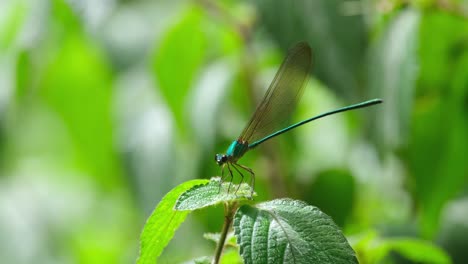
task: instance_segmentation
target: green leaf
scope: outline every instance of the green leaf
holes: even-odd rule
[[[408,133],[416,83],[418,75],[418,59],[417,55],[418,47],[418,36],[421,14],[416,10],[410,8],[401,12],[391,20],[387,28],[377,39],[371,48],[370,53],[370,60],[368,73],[370,98],[375,96],[383,98],[385,102],[378,110],[374,111],[377,124],[375,127],[374,134],[378,138],[378,142],[382,142],[385,148],[390,149],[397,149],[406,143],[408,139]]]
[[[255,208],[247,205],[241,206],[234,218],[234,228],[241,254],[245,263],[358,263],[354,252],[341,232],[332,219],[317,208],[300,201],[288,199],[280,199],[258,204]]]
[[[20,102],[28,92],[28,88],[32,87],[31,83],[33,78],[33,71],[34,73],[33,64],[31,58],[31,53],[25,50],[23,50],[18,53],[16,64],[16,97]]]
[[[204,238],[212,241],[216,243],[218,243],[218,242],[220,238],[220,233],[206,233],[202,236],[204,236]]]
[[[186,95],[194,80],[204,59],[207,45],[207,40],[204,34],[203,19],[202,12],[197,8],[189,8],[186,12],[182,19],[167,32],[159,47],[153,60],[153,67],[156,78],[158,81],[160,90],[169,106],[174,114],[179,127],[183,127],[183,116],[185,108]]]
[[[438,264],[447,264],[451,263],[449,256],[442,250],[436,246],[429,242],[421,240],[405,238],[403,239],[391,239],[386,242],[386,246],[387,246],[389,250],[392,250],[398,253],[407,259],[417,263]]]
[[[242,183],[240,186],[229,182],[223,182],[220,189],[220,178],[216,177],[209,182],[195,186],[181,195],[177,201],[174,208],[177,210],[195,210],[225,202],[236,201],[246,201],[251,199],[251,188],[247,183]]]
[[[321,172],[317,175],[312,185],[308,186],[301,185],[303,194],[304,200],[319,207],[324,212],[333,218],[335,222],[340,226],[344,226],[346,221],[352,212],[355,193],[355,184],[353,176],[350,172],[344,170],[332,169]],[[329,193],[335,193],[340,195],[329,196]]]
[[[465,161],[468,147],[468,121],[466,117],[466,98],[468,98],[468,73],[467,69],[468,61],[468,23],[466,19],[435,12],[430,12],[423,17],[421,24],[421,43],[419,53],[421,60],[421,75],[417,91],[420,95],[417,99],[411,122],[411,140],[408,145],[407,151],[408,165],[415,195],[417,199],[420,216],[421,231],[426,238],[430,238],[437,232],[441,212],[446,202],[455,197],[462,188],[466,180],[468,165]],[[437,155],[428,155],[428,153],[437,153]],[[431,43],[431,45],[423,45],[423,43]]]
[[[440,248],[435,245],[431,242],[424,240],[412,238],[382,238],[374,231],[370,230],[353,239],[354,241],[353,247],[357,253],[361,263],[388,263],[385,261],[392,257],[391,253],[397,253],[402,257],[415,263],[435,263],[439,264],[452,263],[449,256]]]
[[[44,98],[51,108],[55,110],[65,123],[70,131],[79,155],[79,163],[83,163],[103,184],[115,183],[118,175],[113,139],[110,108],[111,92],[110,74],[108,66],[96,52],[82,36],[73,36],[63,41],[63,46],[58,56],[48,68],[41,89]]]
[[[194,262],[190,262],[188,263],[203,264],[210,264],[212,258],[207,256],[203,256],[205,257],[200,257],[194,260],[192,261]]]
[[[4,52],[14,44],[16,39],[21,31],[23,24],[25,20],[28,8],[26,4],[21,1],[11,1],[10,3],[4,4],[3,3],[2,8],[8,9],[1,13],[5,16],[0,22],[0,54],[4,55]]]
[[[227,235],[225,243],[225,247],[229,246],[234,247],[236,247],[237,246],[236,241],[236,237],[235,237],[233,232],[229,232]],[[204,236],[204,238],[212,241],[216,243],[218,243],[221,235],[219,234],[221,233],[205,233]]]
[[[262,22],[267,31],[280,45],[285,51],[296,42],[305,40],[310,43],[314,56],[314,73],[331,88],[348,99],[356,99],[358,90],[362,86],[359,82],[359,76],[361,72],[363,59],[365,55],[366,32],[363,16],[355,11],[359,4],[344,0],[331,1],[327,0],[297,0],[293,1],[256,0]]]
[[[421,23],[420,35],[421,43],[418,50],[419,56],[421,61],[420,66],[420,80],[419,89],[426,94],[429,92],[444,92],[447,88],[447,81],[450,81],[453,72],[454,60],[458,59],[461,52],[467,49],[466,39],[468,32],[468,24],[465,18],[454,16],[448,13],[440,12],[429,12],[423,16]]]
[[[141,264],[144,263],[155,263],[157,259],[174,235],[174,233],[190,212],[188,211],[176,211],[173,209],[177,200],[181,194],[194,186],[207,183],[207,180],[193,180],[184,183],[176,187],[167,194],[161,201],[148,219],[141,234],[140,241],[140,251],[137,263]]]
[[[241,264],[243,263],[241,258],[237,249],[228,249],[222,254],[220,262],[223,264]]]
[[[118,183],[122,179],[115,149],[111,114],[112,84],[112,74],[110,65],[101,52],[99,48],[90,41],[85,34],[79,31],[66,31],[65,35],[61,35],[58,50],[44,70],[44,74],[40,81],[38,89],[43,100],[46,104],[64,123],[71,137],[76,155],[76,165],[88,173],[86,175],[94,176],[101,185],[108,187]]]

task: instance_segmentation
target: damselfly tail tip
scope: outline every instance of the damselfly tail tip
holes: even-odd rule
[[[377,104],[383,103],[383,99],[379,98],[375,98],[370,100],[369,100],[362,103],[365,106],[369,106]]]

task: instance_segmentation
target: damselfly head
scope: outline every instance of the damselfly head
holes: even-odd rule
[[[216,161],[218,165],[222,165],[227,162],[228,159],[226,154],[216,154],[215,157],[215,161]]]

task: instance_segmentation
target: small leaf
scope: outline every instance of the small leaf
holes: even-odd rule
[[[175,210],[195,210],[214,205],[225,202],[232,201],[250,200],[254,194],[251,193],[251,188],[247,183],[242,183],[240,186],[229,182],[223,182],[220,189],[220,178],[218,177],[212,179],[209,183],[195,186],[181,195],[177,201],[175,206]]]
[[[358,263],[357,259],[353,250],[342,233],[332,219],[317,208],[300,201],[288,199],[281,199],[258,204],[255,208],[247,205],[241,206],[234,218],[234,228],[241,254],[245,263]]]
[[[174,235],[176,230],[190,212],[189,211],[183,212],[173,210],[174,206],[178,197],[185,191],[197,185],[203,184],[209,182],[206,180],[193,180],[184,183],[171,190],[161,201],[148,219],[145,225],[140,238],[140,254],[137,263],[155,263],[156,259],[162,252]]]
[[[236,239],[233,233],[234,232],[229,232],[227,235],[225,247],[229,246],[234,247],[236,247],[237,246],[236,241]],[[216,243],[218,243],[220,238],[220,233],[205,233],[204,236],[205,239],[210,240]]]
[[[230,249],[225,251],[222,256],[220,262],[223,264],[237,264],[235,263],[241,264],[243,263],[241,258],[237,249],[232,249],[232,248]]]
[[[205,233],[203,236],[205,239],[210,240],[216,243],[218,243],[218,242],[220,238],[220,233]]]
[[[200,257],[194,260],[192,261],[194,262],[189,262],[187,263],[203,264],[210,264],[212,258],[207,256],[202,256],[204,257]]]

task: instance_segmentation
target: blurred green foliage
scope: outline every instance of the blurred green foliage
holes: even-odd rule
[[[133,263],[137,255],[139,235],[145,220],[163,196],[175,186],[189,179],[211,177],[220,173],[213,160],[214,153],[222,152],[241,131],[272,78],[287,49],[299,41],[306,40],[313,47],[314,67],[309,83],[294,120],[300,120],[333,108],[375,97],[384,99],[383,105],[318,121],[265,144],[241,160],[257,172],[256,190],[259,201],[280,197],[299,199],[321,208],[343,227],[363,262],[377,259],[379,263],[403,263],[420,260],[417,256],[434,245],[447,252],[454,263],[467,263],[468,215],[467,190],[468,162],[468,0],[376,0],[220,1],[204,0],[182,1],[121,1],[7,0],[0,2],[0,204],[0,259],[6,263]],[[214,253],[214,245],[203,237],[203,233],[220,231],[222,222],[222,208],[192,214],[162,255],[162,263],[182,262]],[[392,253],[383,258],[376,257],[374,243],[387,242],[383,251]],[[436,251],[437,259],[446,260],[442,252]],[[371,232],[376,232],[375,238],[364,238]]]

